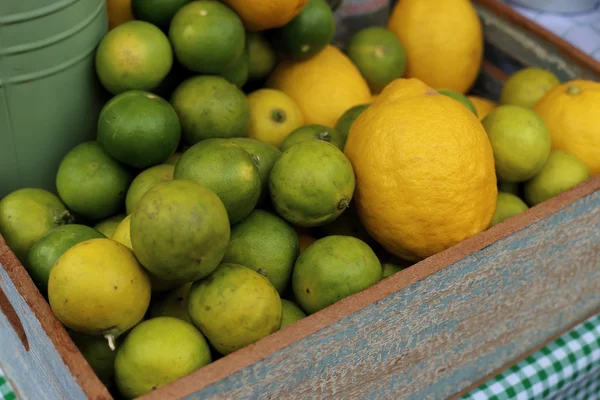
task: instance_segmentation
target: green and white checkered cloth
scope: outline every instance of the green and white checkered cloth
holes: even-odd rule
[[[595,400],[600,399],[600,315],[595,315],[541,350],[510,368],[466,395],[461,399],[476,400],[506,400],[511,399],[536,400],[540,399],[557,400]]]
[[[3,372],[1,368],[0,369],[0,400],[16,400],[16,396],[12,389]]]

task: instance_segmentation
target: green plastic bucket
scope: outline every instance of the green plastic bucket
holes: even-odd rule
[[[0,198],[21,187],[41,187],[55,192],[55,174],[61,159],[70,149],[79,143],[94,137],[99,111],[105,99],[105,92],[100,88],[94,72],[94,50],[109,28],[104,0],[0,0]]]

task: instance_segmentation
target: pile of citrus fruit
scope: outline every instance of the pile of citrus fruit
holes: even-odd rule
[[[83,143],[66,153],[56,173],[56,194],[33,188],[20,189],[0,200],[0,233],[25,266],[102,381],[129,399],[168,383],[368,287],[414,263],[477,234],[600,173],[600,125],[595,109],[600,106],[600,83],[585,81],[560,82],[552,72],[526,67],[509,78],[498,103],[467,94],[480,72],[483,50],[482,27],[469,0],[399,0],[386,27],[369,27],[355,34],[343,50],[330,45],[335,31],[333,12],[324,0],[195,0],[108,0],[111,28],[96,50],[96,74],[111,96],[98,117],[97,140]]]

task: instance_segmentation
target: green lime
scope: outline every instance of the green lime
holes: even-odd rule
[[[271,144],[265,143],[255,139],[249,138],[232,138],[231,140],[251,154],[257,163],[261,181],[261,192],[258,204],[263,205],[269,201],[269,189],[268,187],[269,177],[274,164],[281,154],[281,151]]]
[[[491,226],[493,226],[524,212],[528,210],[528,206],[520,198],[513,194],[500,192],[498,194],[496,209],[491,222]]]
[[[306,317],[306,315],[300,307],[294,303],[286,299],[282,299],[282,320],[281,329],[282,329]]]
[[[169,37],[178,60],[188,69],[195,72],[205,74],[219,74],[225,69],[232,66],[242,55],[245,45],[245,30],[242,22],[236,13],[229,7],[217,1],[209,0],[196,0],[180,8],[172,19],[169,29]]]
[[[461,103],[467,107],[474,115],[478,116],[477,110],[472,102],[463,94],[454,90],[450,89],[443,88],[436,90],[441,94],[447,96]]]
[[[524,107],[509,105],[503,105],[493,110],[482,122],[490,140],[494,154],[497,176],[501,181],[510,182],[522,182],[530,179],[540,171],[547,159],[551,148],[551,139],[550,134],[543,120],[533,111]]]
[[[344,298],[368,288],[381,280],[383,276],[382,267],[375,253],[367,244],[356,238],[345,236],[329,236],[316,241],[301,254],[294,267],[292,282],[294,293],[298,303],[306,313],[312,314]]]
[[[55,228],[72,222],[73,218],[61,200],[53,194],[42,189],[32,188],[23,188],[9,194],[0,200],[0,233],[8,246],[23,263],[26,259],[29,252],[36,242]]]
[[[113,94],[118,94],[130,90],[144,90],[149,91],[158,87],[168,74],[173,64],[173,53],[168,39],[160,29],[149,23],[142,21],[130,21],[120,25],[113,29],[102,39],[96,52],[95,61],[96,72],[102,85]]]
[[[61,255],[76,244],[88,240],[96,238],[105,238],[105,235],[90,227],[76,224],[71,224],[58,227],[51,231],[34,244],[29,253],[25,264],[30,275],[34,282],[40,287],[42,292],[46,294],[50,272],[52,268]]]
[[[319,226],[333,221],[348,207],[354,193],[355,179],[351,163],[339,149],[330,143],[318,140],[312,140],[299,143],[286,150],[275,163],[270,176],[269,188],[272,202],[278,214],[294,225],[306,227]]]
[[[151,301],[150,310],[150,315],[152,318],[166,316],[178,318],[191,323],[191,320],[188,313],[188,297],[192,282],[189,282],[167,292],[158,295],[154,295]]]
[[[266,276],[280,294],[286,289],[291,278],[293,266],[299,252],[299,239],[294,229],[285,221],[278,216],[262,210],[254,210],[248,217],[232,227],[230,242],[222,262],[241,264]]]
[[[111,350],[105,338],[98,336],[91,336],[71,331],[69,334],[75,344],[99,379],[110,389],[114,384],[114,363],[116,355],[116,351]],[[121,345],[120,340],[116,340],[116,349]]]
[[[346,111],[339,119],[336,124],[335,129],[342,135],[343,139],[343,143],[345,144],[352,125],[359,115],[371,105],[367,104],[364,104],[355,106]]]
[[[337,130],[323,125],[315,124],[305,125],[298,128],[289,133],[280,146],[280,151],[285,151],[295,144],[305,141],[316,139],[331,143],[342,151],[344,143],[344,138]]]
[[[184,179],[191,180],[205,186],[217,194],[227,209],[230,223],[234,224],[240,221],[251,213],[258,201],[261,189],[261,182],[259,170],[251,154],[235,143],[225,139],[210,139],[197,143],[184,153],[175,168],[174,179],[179,180]]]
[[[378,93],[393,80],[403,76],[406,66],[406,54],[404,48],[394,33],[382,27],[370,27],[361,30],[354,35],[350,40],[347,46],[346,51],[349,57],[357,67],[367,82],[373,93]]]
[[[154,94],[141,91],[129,91],[113,97],[103,108],[98,119],[98,140],[109,154],[118,161],[126,165],[141,169],[165,162],[177,149],[181,135],[181,126],[177,114],[169,102]]]
[[[291,21],[282,27],[272,30],[270,38],[276,50],[293,59],[300,60],[307,59],[317,54],[329,44],[333,39],[335,31],[335,22],[332,10],[324,0],[308,0],[301,12]]]
[[[171,101],[180,119],[182,126],[183,137],[188,144],[192,145],[202,140],[213,138],[223,138],[242,137],[247,135],[250,117],[250,110],[247,98],[242,91],[222,77],[214,76],[197,76],[184,81],[174,92]]]
[[[536,205],[561,193],[568,190],[577,185],[586,181],[592,176],[590,171],[586,164],[574,155],[563,151],[552,151],[547,161],[543,167],[534,178],[525,183],[525,199],[531,206]]]
[[[132,178],[130,172],[112,158],[103,148],[99,142],[92,141],[82,143],[71,150],[62,160],[57,173],[56,184],[59,195],[69,208],[85,217],[98,220],[106,218],[117,213],[122,209],[127,191]]]
[[[249,80],[254,81],[265,79],[274,68],[277,60],[275,52],[270,44],[261,32],[247,32],[248,54],[249,58],[248,75]]]
[[[107,218],[95,224],[93,228],[104,235],[108,238],[112,238],[114,232],[118,226],[121,222],[126,216],[125,214],[120,214]]]
[[[167,30],[173,17],[178,10],[191,1],[189,0],[131,0],[131,8],[136,20],[140,20],[149,22],[159,27],[164,30]]]
[[[156,185],[141,198],[131,216],[131,224],[130,233],[133,250],[142,265],[156,278],[154,284],[159,283],[162,288],[169,287],[169,281],[178,285],[200,279],[210,274],[218,265],[226,251],[230,235],[230,225],[224,205],[214,192],[203,186],[189,180],[175,180]]]
[[[128,398],[133,398],[141,396],[169,383],[173,382],[210,363],[212,359],[210,348],[205,338],[192,324],[173,317],[158,317],[139,323],[127,336],[117,351],[115,362],[115,378],[117,386],[122,395]]]
[[[383,274],[383,278],[386,278],[395,274],[405,269],[405,267],[390,263],[383,263],[382,266]]]
[[[249,59],[248,46],[246,46],[242,54],[235,63],[234,63],[229,67],[224,69],[220,74],[224,78],[239,88],[241,88],[245,85],[248,80],[249,74]]]
[[[514,105],[531,108],[548,92],[561,84],[557,76],[551,72],[538,68],[524,68],[511,75],[505,83],[500,96],[500,104]]]
[[[264,276],[242,265],[224,263],[219,266],[208,278],[195,282],[190,290],[188,304],[188,311],[194,325],[198,327],[220,354],[226,355],[253,343],[266,336],[280,329],[282,318],[282,305],[277,291]]]
[[[174,165],[164,164],[154,166],[143,171],[138,175],[135,178],[132,182],[127,192],[126,199],[125,201],[127,214],[131,214],[139,201],[148,190],[160,183],[170,181],[173,179]]]

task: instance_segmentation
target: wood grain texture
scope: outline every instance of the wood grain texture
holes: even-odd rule
[[[24,399],[38,400],[86,399],[85,394],[73,378],[48,336],[34,315],[9,279],[7,274],[0,264],[0,288],[11,301],[13,307],[22,325],[30,344],[30,351],[25,349],[18,334],[13,330],[13,326],[4,315],[0,315],[0,364],[3,370],[10,379],[16,390]]]
[[[465,388],[585,317],[600,309],[600,176],[527,212],[395,275],[367,290],[344,300],[285,329],[146,396],[145,400],[172,398],[231,399],[254,398],[268,399],[289,398],[369,398],[377,399],[445,398]]]
[[[73,400],[84,399],[103,400],[112,398],[70,338],[62,325],[53,314],[49,305],[42,296],[25,269],[6,245],[3,239],[0,235],[0,289],[5,295],[14,310],[23,329],[29,345],[29,351],[25,348],[18,333],[5,315],[0,314],[0,364],[23,398],[35,400]]]

